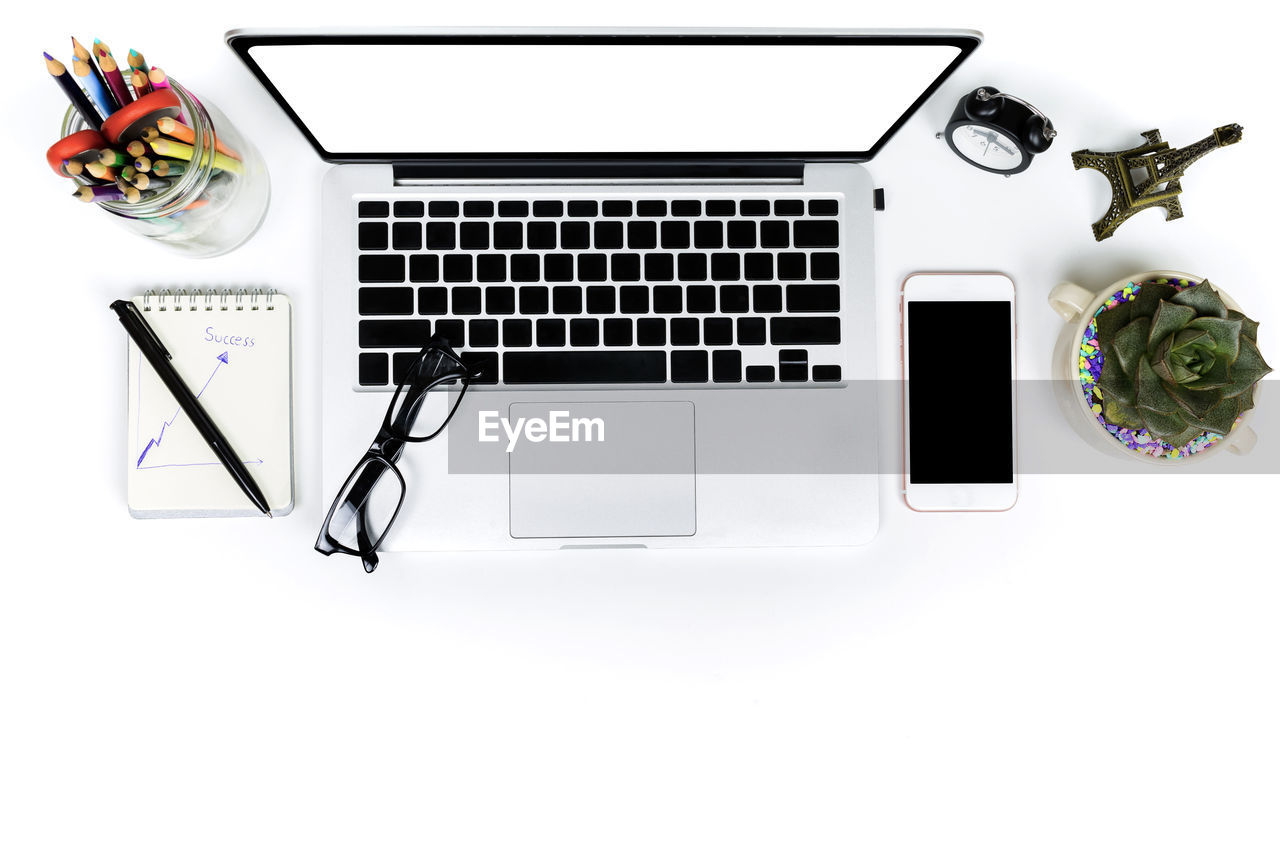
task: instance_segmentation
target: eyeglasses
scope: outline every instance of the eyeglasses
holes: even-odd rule
[[[378,566],[377,549],[396,520],[406,494],[406,481],[396,465],[407,443],[429,441],[443,432],[456,411],[471,381],[480,371],[469,370],[444,339],[437,336],[432,338],[408,367],[396,390],[374,441],[344,483],[328,512],[315,545],[316,550],[326,555],[341,553],[361,557],[366,572],[373,572]],[[429,394],[433,390],[459,382],[458,393],[450,405],[445,393]]]

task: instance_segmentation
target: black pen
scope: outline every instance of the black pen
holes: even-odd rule
[[[270,518],[271,513],[265,497],[236,452],[172,365],[172,357],[133,302],[126,300],[117,300],[110,305],[129,335],[175,398],[224,467],[256,507]]]

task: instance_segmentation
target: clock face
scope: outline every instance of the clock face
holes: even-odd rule
[[[995,171],[1012,171],[1022,164],[1024,155],[1016,141],[1006,134],[998,130],[975,124],[964,124],[957,127],[952,131],[951,140],[956,150],[963,156],[974,163]]]

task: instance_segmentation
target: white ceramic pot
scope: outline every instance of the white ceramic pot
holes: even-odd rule
[[[1079,356],[1080,342],[1090,321],[1102,305],[1115,293],[1131,283],[1140,283],[1158,278],[1187,279],[1200,282],[1202,277],[1181,272],[1157,270],[1143,272],[1120,280],[1096,292],[1092,292],[1074,283],[1064,282],[1051,289],[1048,299],[1049,304],[1066,322],[1054,349],[1052,375],[1059,404],[1072,427],[1091,445],[1108,455],[1162,465],[1184,465],[1228,450],[1241,456],[1253,449],[1257,439],[1256,433],[1249,425],[1254,410],[1244,413],[1231,432],[1217,442],[1195,453],[1178,458],[1158,457],[1132,450],[1107,431],[1087,404],[1079,379]],[[1230,296],[1214,285],[1226,305],[1233,310],[1241,310]]]

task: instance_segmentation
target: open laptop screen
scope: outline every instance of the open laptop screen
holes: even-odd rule
[[[272,36],[231,35],[230,42],[327,160],[345,161],[455,158],[721,156],[857,160],[868,158],[977,44],[977,35],[924,36],[812,35],[505,35],[496,33],[459,35]]]

